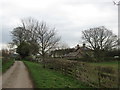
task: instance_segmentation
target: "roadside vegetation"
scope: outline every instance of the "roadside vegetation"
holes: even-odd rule
[[[2,57],[0,58],[0,62],[2,66],[1,67],[1,72],[3,73],[7,71],[14,63],[14,59],[10,54],[10,52],[9,54],[7,49],[2,49]]]
[[[112,64],[112,62],[110,63],[104,62],[97,62],[96,64],[93,62],[89,63],[91,62],[81,62],[70,60],[66,60],[52,59],[50,60],[46,60],[46,68],[53,69],[51,70],[59,71],[65,74],[66,75],[72,76],[74,79],[78,79],[81,82],[83,82],[90,86],[98,88],[100,87],[115,88],[116,88],[118,84],[117,85],[118,75],[118,66],[117,62]],[[111,66],[115,65],[114,66],[114,67]],[[101,63],[101,65],[99,64]]]
[[[6,72],[14,63],[14,60],[12,59],[10,60],[9,60],[2,64],[2,73]]]
[[[73,77],[66,76],[59,72],[56,72],[56,71],[44,68],[43,68],[41,64],[31,62],[27,61],[24,61],[25,64],[28,68],[32,77],[33,81],[35,84],[35,88],[87,88],[89,87],[85,85],[79,81],[72,78]]]

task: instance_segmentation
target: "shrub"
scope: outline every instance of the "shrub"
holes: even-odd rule
[[[32,56],[28,56],[24,58],[26,60],[33,61],[33,57]]]

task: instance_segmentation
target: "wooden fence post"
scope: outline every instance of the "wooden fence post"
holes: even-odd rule
[[[101,74],[100,71],[100,67],[98,67],[98,79],[99,89],[101,86],[101,77],[100,79]]]

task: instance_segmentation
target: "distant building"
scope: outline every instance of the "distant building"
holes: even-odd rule
[[[86,56],[87,57],[92,57],[93,55],[93,51],[91,49],[87,48],[85,44],[82,44],[84,45],[80,47],[79,45],[75,46],[75,48],[63,49],[53,51],[51,55],[52,57],[65,58],[69,58],[67,59],[71,58],[69,59],[76,58],[82,58]]]
[[[89,57],[93,56],[93,51],[91,49],[87,48],[85,44],[84,43],[82,47],[81,48],[78,44],[75,48],[75,51],[68,53],[70,54],[65,55],[65,57],[70,58],[78,58]]]
[[[76,49],[74,48],[68,48],[66,49],[60,49],[52,51],[51,50],[50,56],[56,58],[62,58],[67,54],[74,51]]]

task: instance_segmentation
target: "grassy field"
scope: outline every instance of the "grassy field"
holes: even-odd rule
[[[118,68],[118,66],[120,63],[120,61],[118,65],[118,61],[111,61],[109,62],[101,62],[93,63],[89,63],[90,65],[99,66],[104,66],[105,67],[106,66],[116,68]]]
[[[15,60],[10,60],[8,61],[2,65],[2,72],[3,74],[6,70],[7,72],[7,68],[8,69],[13,65],[14,61]]]
[[[24,61],[25,64],[28,68],[32,77],[34,83],[36,88],[87,88],[87,86],[77,80],[73,79],[72,77],[66,76],[58,72],[56,72],[52,70],[48,69],[44,69],[41,65],[41,64],[31,62],[27,61]]]

